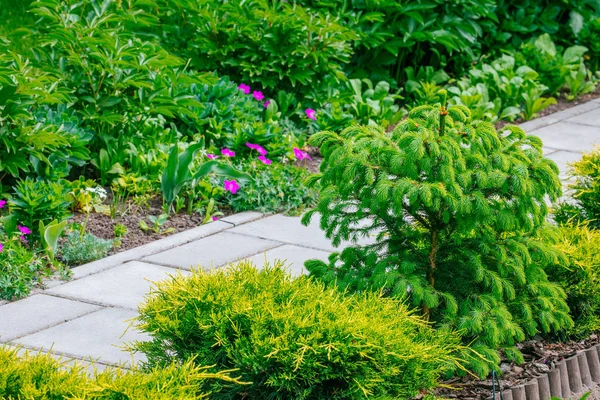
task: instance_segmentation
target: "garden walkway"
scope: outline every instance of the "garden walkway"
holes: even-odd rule
[[[150,288],[151,283],[178,272],[188,274],[191,267],[219,267],[240,259],[249,259],[261,264],[266,260],[287,259],[294,274],[302,274],[304,261],[313,258],[325,259],[333,249],[314,221],[309,227],[301,226],[299,218],[276,215],[267,216],[251,212],[232,216],[74,269],[71,282],[51,281],[48,288],[22,300],[0,305],[0,342],[46,351],[50,349],[55,353],[77,359],[94,360],[98,367],[134,362],[140,359],[139,355],[132,356],[120,348],[122,343],[146,338],[133,328],[127,329],[130,320],[136,316],[136,308]],[[559,165],[564,180],[567,163],[577,160],[583,151],[591,150],[595,144],[600,144],[600,100],[595,100],[521,125],[525,130],[541,137],[545,145],[545,154]]]

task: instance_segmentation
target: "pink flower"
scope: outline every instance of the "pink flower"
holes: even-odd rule
[[[4,247],[2,243],[0,243],[0,253],[3,252]]]
[[[316,111],[313,109],[306,109],[305,112],[308,118],[314,120],[316,120]]]
[[[250,86],[242,83],[242,84],[239,85],[238,88],[240,90],[245,94],[249,94],[251,89]]]
[[[268,101],[265,101],[264,106],[266,108],[269,106],[270,102],[270,100],[266,100]]]
[[[25,236],[22,235],[20,238],[21,241],[25,243],[28,243],[28,241]]]
[[[264,96],[262,92],[258,91],[253,91],[253,96],[256,100],[261,101],[264,99]]]
[[[232,194],[236,194],[239,188],[239,187],[238,183],[234,180],[225,180],[224,183],[224,188],[226,191],[230,191]]]
[[[32,232],[28,227],[19,225],[17,227],[20,232],[24,235],[31,234]]]
[[[268,159],[263,155],[259,156],[258,159],[262,162],[264,163],[262,164],[270,165],[272,162],[273,161]]]
[[[230,150],[231,149],[225,148],[221,150],[221,152],[224,156],[229,157],[233,157],[235,156],[235,152]]]
[[[252,149],[257,151],[261,156],[265,156],[268,152],[262,146],[255,144],[253,144],[248,142],[247,141],[246,146]]]
[[[4,208],[4,207],[6,204],[6,200],[0,200],[0,208]]]
[[[219,217],[213,216],[211,217],[212,221],[216,221],[219,220]]]
[[[297,148],[294,148],[293,151],[295,156],[298,160],[302,160],[306,159],[311,160],[311,157],[305,152]]]
[[[206,157],[210,159],[214,159],[219,158],[214,154],[206,154]]]

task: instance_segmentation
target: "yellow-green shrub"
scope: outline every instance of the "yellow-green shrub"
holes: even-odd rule
[[[575,326],[569,333],[576,336],[585,336],[592,332],[600,330],[600,231],[592,229],[585,225],[565,226],[559,228],[560,238],[556,245],[558,249],[564,252],[568,258],[568,263],[560,265],[555,265],[546,271],[552,281],[559,282],[563,287],[567,295],[567,302]]]
[[[255,399],[319,399],[408,398],[435,386],[439,376],[450,369],[456,368],[459,361],[453,354],[461,350],[457,334],[443,329],[435,331],[401,301],[382,298],[376,294],[348,295],[305,277],[291,278],[282,268],[282,264],[267,265],[260,272],[250,262],[242,262],[229,268],[210,272],[197,271],[189,277],[178,276],[160,283],[140,309],[140,327],[154,337],[151,342],[137,342],[133,347],[147,355],[149,367],[168,365],[173,361],[184,362],[192,357],[199,365],[213,365],[215,370],[236,369],[242,381],[253,382],[249,387],[215,382],[211,398],[220,399],[246,398]]]
[[[0,399],[10,400],[25,399],[30,400],[95,399],[144,400],[203,399],[209,397],[209,393],[203,389],[209,380],[224,380],[236,385],[237,381],[222,373],[208,373],[205,368],[199,367],[189,362],[144,372],[134,370],[108,369],[90,376],[81,365],[67,366],[62,362],[47,354],[30,354],[18,355],[19,350],[14,348],[0,347]]]

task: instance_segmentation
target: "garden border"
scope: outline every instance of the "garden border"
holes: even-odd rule
[[[574,355],[555,364],[555,368],[544,374],[525,383],[507,389],[502,392],[504,400],[550,400],[551,396],[566,399],[570,396],[577,395],[588,390],[592,390],[595,384],[600,384],[600,343],[585,350],[579,351]],[[501,397],[497,394],[495,398],[491,396],[485,400],[496,400]]]

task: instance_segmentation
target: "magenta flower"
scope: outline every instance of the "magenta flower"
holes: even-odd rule
[[[298,160],[302,160],[306,159],[311,160],[311,157],[305,152],[297,148],[294,148],[293,151],[295,156]]]
[[[213,216],[211,217],[212,221],[216,221],[220,219],[219,217]]]
[[[20,232],[24,235],[31,234],[32,232],[28,227],[19,225],[17,227]]]
[[[235,152],[227,148],[225,148],[221,150],[221,152],[224,156],[229,157],[233,157],[235,156]]]
[[[232,194],[236,194],[239,188],[239,187],[238,183],[234,180],[225,180],[224,183],[224,188],[226,191],[230,191]]]
[[[259,156],[258,158],[262,163],[266,165],[270,165],[272,162],[273,161],[268,159],[263,155]]]
[[[248,142],[247,141],[246,146],[252,149],[257,151],[261,156],[265,156],[268,152],[262,146],[255,144],[253,144]]]
[[[313,109],[306,109],[305,112],[308,118],[314,120],[316,120],[316,111]]]
[[[269,106],[270,102],[270,100],[266,100],[268,101],[265,101],[264,106],[266,108]]]
[[[3,252],[4,247],[2,243],[0,243],[0,253]]]
[[[28,243],[28,241],[24,235],[23,234],[20,238],[21,241],[25,243]]]
[[[240,90],[245,94],[249,94],[251,90],[250,86],[242,83],[242,84],[239,85],[238,88]]]
[[[5,201],[7,200],[0,200],[0,208],[4,208],[7,202]]]
[[[206,154],[206,157],[212,160],[213,159],[219,158],[214,154]]]
[[[262,92],[258,91],[253,91],[253,96],[256,100],[261,101],[264,99],[264,96]]]

